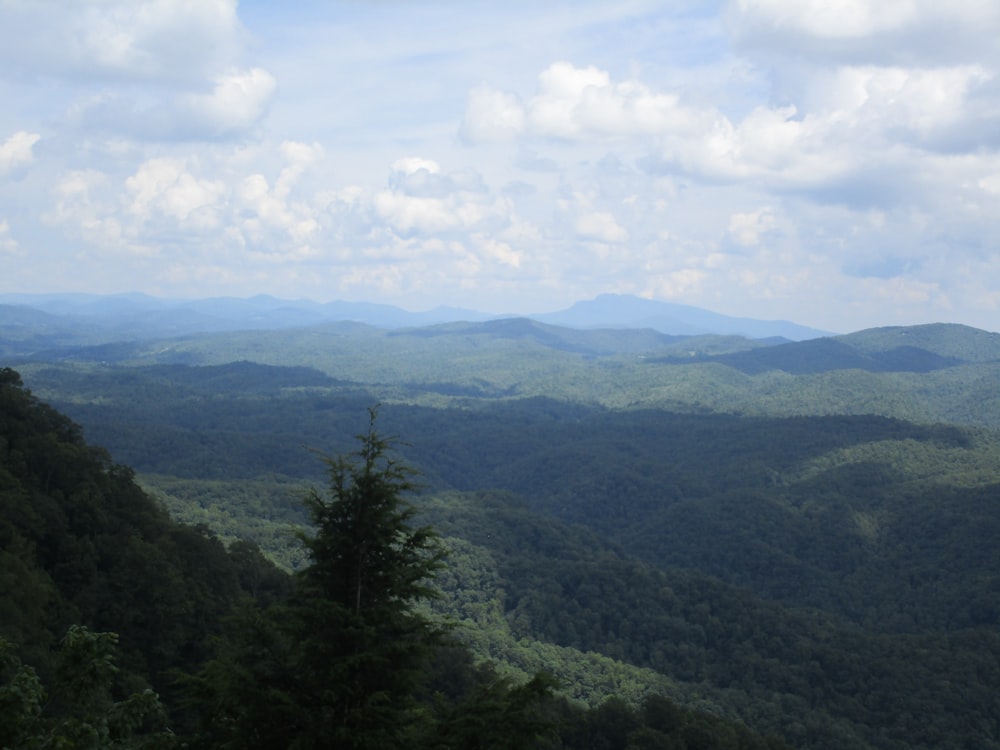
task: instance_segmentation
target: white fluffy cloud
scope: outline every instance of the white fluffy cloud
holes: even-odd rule
[[[833,38],[854,38],[897,29],[910,25],[920,18],[917,3],[912,0],[840,0],[834,4],[826,0],[738,0],[735,5],[743,19],[781,29],[794,30],[814,36]]]
[[[62,175],[54,188],[55,206],[47,215],[48,222],[64,228],[70,236],[83,238],[100,251],[138,255],[166,254],[178,260],[188,253],[197,256],[213,253],[253,252],[257,258],[306,257],[314,254],[309,242],[320,229],[318,217],[322,209],[310,202],[312,195],[300,194],[298,183],[303,174],[322,159],[323,151],[319,146],[289,141],[256,155],[280,166],[270,180],[265,174],[248,168],[246,155],[239,148],[220,151],[211,158],[159,156],[141,162],[132,174],[119,178],[99,170],[77,170]]]
[[[244,62],[249,36],[238,18],[236,0],[81,0],[69,3],[52,0],[0,3],[0,61],[8,79],[35,87],[43,80],[48,104],[62,98],[64,112],[59,127],[77,129],[76,138],[112,136],[171,141],[240,137],[264,117],[278,85],[274,74]]]
[[[0,219],[0,256],[22,256],[26,254],[19,244],[10,234],[10,227],[6,219]]]
[[[614,81],[607,71],[557,62],[540,74],[537,93],[523,100],[479,86],[470,93],[461,132],[467,141],[556,138],[583,144],[596,142],[646,153],[656,167],[710,180],[751,181],[784,190],[804,187],[818,195],[870,177],[871,169],[881,169],[888,178],[902,178],[926,152],[952,149],[957,141],[976,143],[993,133],[998,117],[995,108],[979,106],[974,99],[982,87],[993,82],[995,74],[979,64],[926,69],[895,66],[839,66],[816,72],[802,101],[781,106],[758,105],[736,120],[714,107],[688,102],[685,91],[657,91],[639,80]]]
[[[574,227],[577,233],[581,238],[595,240],[606,243],[620,243],[628,239],[628,232],[621,226],[610,212],[596,211],[579,215],[574,222]]]
[[[844,0],[834,3],[823,0],[736,0],[730,4],[729,26],[737,42],[766,56],[790,54],[804,60],[850,63],[915,64],[950,64],[977,59],[995,52],[994,42],[1000,29],[1000,4],[981,0],[956,0],[946,3],[935,0]]]
[[[20,131],[8,137],[0,146],[0,177],[9,174],[18,168],[33,162],[33,146],[40,138],[39,134]]]
[[[77,80],[97,75],[107,79],[198,79],[223,65],[235,55],[243,43],[244,32],[238,19],[236,0],[84,0],[68,3],[57,0],[33,0],[29,2],[6,2],[2,4],[3,22],[0,26],[0,59],[28,76],[41,72]]]
[[[566,62],[556,62],[539,75],[537,93],[523,103],[515,95],[494,90],[485,85],[477,87],[470,94],[462,129],[465,139],[472,141],[504,140],[520,135],[576,139],[587,139],[607,137],[650,136],[666,132],[692,134],[712,124],[719,115],[711,110],[684,105],[677,94],[652,91],[649,87],[636,80],[613,82],[609,73],[591,66],[580,68]]]
[[[524,236],[524,224],[515,230],[508,201],[483,185],[480,176],[463,169],[447,173],[433,160],[414,156],[393,162],[387,183],[377,191],[354,185],[332,193],[312,178],[325,159],[321,145],[287,141],[269,148],[217,150],[214,159],[174,156],[149,158],[121,180],[101,170],[77,170],[64,174],[54,187],[55,205],[47,221],[89,245],[91,258],[171,259],[158,273],[160,283],[181,286],[213,282],[249,283],[254,279],[279,283],[319,281],[332,269],[337,269],[338,289],[371,288],[373,274],[397,294],[411,287],[423,287],[430,276],[445,286],[450,273],[457,284],[476,286],[478,274],[520,267],[525,254],[511,243]],[[207,264],[207,258],[228,259],[224,265]],[[254,169],[265,163],[273,166],[265,172]]]
[[[184,97],[183,102],[190,114],[211,135],[225,135],[250,128],[263,117],[277,88],[276,79],[268,72],[258,67],[249,70],[230,72],[214,80],[211,94],[191,94]]]
[[[264,174],[255,173],[244,178],[236,191],[238,223],[241,234],[241,244],[251,246],[263,246],[269,238],[278,249],[290,240],[299,252],[312,253],[307,248],[311,238],[321,229],[316,215],[318,211],[307,198],[294,194],[302,174],[323,159],[323,150],[320,146],[288,141],[281,144],[279,148],[284,164],[272,188]],[[275,231],[281,235],[275,238]]]
[[[473,89],[469,94],[460,133],[464,141],[472,143],[506,141],[511,140],[522,134],[525,128],[525,110],[520,100],[515,94],[497,90],[484,84]]]
[[[72,171],[60,177],[52,190],[55,202],[51,210],[43,216],[48,222],[63,227],[71,238],[80,239],[101,251],[117,251],[127,249],[129,242],[123,234],[122,222],[118,216],[119,203],[115,198],[115,190],[107,174],[93,169]],[[148,254],[148,249],[132,248]]]
[[[220,223],[216,205],[224,198],[226,189],[222,181],[200,179],[191,174],[184,159],[156,158],[143,163],[134,175],[125,180],[126,193],[129,197],[128,210],[139,222],[149,221],[157,216],[167,217],[181,225],[208,228],[216,227]]]
[[[926,137],[968,117],[967,104],[969,93],[994,77],[979,64],[952,67],[925,69],[894,66],[844,66],[815,77],[817,93],[822,92],[823,100],[810,102],[829,119],[853,128],[861,127],[878,135],[903,132],[911,139]]]
[[[761,241],[762,236],[774,229],[776,225],[776,219],[773,212],[770,208],[762,208],[755,211],[744,213],[736,213],[731,216],[729,222],[729,233],[737,244],[747,247],[758,245]]]
[[[476,175],[464,172],[447,175],[442,174],[439,165],[431,160],[412,157],[395,161],[393,165],[389,188],[376,192],[373,201],[374,213],[398,234],[405,236],[413,234],[425,235],[442,234],[458,230],[469,231],[492,227],[499,230],[507,221],[509,207],[502,198],[491,195],[483,190]]]

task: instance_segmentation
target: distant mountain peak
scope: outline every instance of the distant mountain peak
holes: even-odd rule
[[[581,301],[562,311],[529,316],[534,319],[555,325],[579,328],[647,328],[670,335],[703,335],[707,334],[738,335],[756,339],[777,337],[795,341],[832,335],[828,332],[780,320],[761,320],[728,316],[685,304],[655,300],[629,295],[607,293],[588,301]]]

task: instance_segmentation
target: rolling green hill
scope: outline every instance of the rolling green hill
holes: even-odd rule
[[[279,699],[290,695],[288,681],[276,681],[274,668],[295,681],[302,668],[301,660],[282,661],[274,637],[263,642],[242,628],[258,632],[269,617],[285,621],[296,605],[291,579],[268,564],[254,546],[235,542],[227,551],[205,528],[177,524],[135,483],[132,472],[83,440],[78,426],[28,392],[15,370],[0,369],[0,629],[0,743],[5,747],[232,747],[232,725],[219,720],[218,681],[235,686],[240,707],[252,696],[263,696],[261,707],[286,717],[315,717],[311,690],[294,706]],[[670,691],[688,699],[664,675],[571,648],[559,648],[483,628],[465,629],[473,643],[498,645],[508,673],[554,668],[579,698],[621,695],[592,709],[550,694],[550,679],[540,675],[522,684],[496,672],[487,660],[477,664],[457,639],[435,641],[415,678],[418,688],[404,710],[416,734],[408,735],[407,747],[450,748],[493,745],[498,733],[518,747],[618,747],[640,736],[668,746],[781,750],[785,743],[756,735],[741,722],[720,717],[714,703],[685,709],[662,696]],[[457,539],[453,577],[467,581],[490,568],[467,563],[478,555],[462,554]],[[310,729],[290,721],[266,724],[279,742],[289,742]],[[455,614],[468,624],[470,587],[450,588]],[[235,662],[236,672],[221,673],[229,652],[245,647],[258,650]],[[276,746],[251,734],[238,737],[239,746]],[[331,691],[341,687],[320,669],[316,678]],[[169,717],[158,695],[142,687],[152,683],[167,697]],[[310,665],[325,665],[311,652],[304,654]],[[337,633],[337,623],[324,616],[324,627]],[[113,662],[119,645],[123,669]],[[482,590],[480,598],[487,601],[495,592]],[[68,632],[56,649],[58,631]],[[383,720],[376,732],[389,731]]]
[[[380,412],[384,428],[399,437],[401,457],[421,470],[432,499],[428,516],[462,553],[448,588],[454,615],[468,625],[468,642],[520,675],[546,663],[591,701],[611,690],[636,697],[653,684],[685,705],[706,707],[807,747],[943,746],[993,712],[1000,692],[982,658],[1000,651],[994,626],[998,616],[1000,445],[994,432],[868,415],[773,417],[644,408],[620,409],[554,399],[464,396],[440,406],[387,401]],[[229,539],[250,537],[291,566],[290,529],[302,521],[297,488],[322,479],[312,449],[342,451],[379,387],[331,380],[317,370],[245,363],[206,366],[39,368],[34,373],[47,392],[62,388],[62,405],[98,441],[134,466],[179,518],[211,524]],[[974,735],[987,748],[995,739],[987,728]]]
[[[48,377],[70,377],[39,373],[45,361],[88,371],[90,379],[107,384],[116,377],[114,368],[173,364],[232,367],[240,361],[263,365],[312,368],[329,377],[341,389],[364,391],[379,401],[446,407],[491,400],[542,397],[617,409],[643,407],[770,416],[849,414],[874,414],[927,423],[943,422],[1000,428],[1000,335],[954,325],[875,329],[839,337],[784,343],[753,341],[737,337],[668,337],[652,331],[584,331],[560,328],[522,319],[388,331],[349,322],[280,331],[248,331],[136,342],[59,348],[18,363],[19,370],[36,378],[36,386],[45,396]],[[306,377],[297,387],[317,386]],[[57,388],[50,393],[57,397],[66,390]]]
[[[923,350],[943,357],[954,358],[967,362],[994,362],[1000,359],[1000,333],[983,331],[963,325],[938,323],[914,326],[901,326],[874,328],[836,338],[861,351],[870,352],[888,352],[901,348],[909,348]]]
[[[997,334],[945,325],[871,331],[792,343],[717,337],[672,338],[650,331],[581,331],[511,319],[387,331],[354,324],[193,336],[53,352],[18,365],[30,387],[83,426],[88,438],[137,470],[139,479],[178,519],[210,526],[227,542],[250,538],[289,570],[303,564],[292,538],[305,519],[298,502],[304,487],[324,480],[314,451],[343,453],[376,402],[384,430],[399,437],[399,457],[422,471],[427,518],[446,535],[457,562],[444,579],[443,612],[457,619],[471,648],[522,677],[545,665],[567,682],[570,696],[592,702],[613,692],[635,702],[651,689],[809,748],[999,747],[1000,623],[1000,353]]]

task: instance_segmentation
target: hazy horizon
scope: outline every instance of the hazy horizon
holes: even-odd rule
[[[539,315],[563,311],[581,303],[593,302],[602,298],[613,297],[629,298],[667,305],[676,305],[713,312],[709,308],[673,300],[661,300],[620,293],[599,293],[590,298],[574,300],[553,308],[522,310],[498,310],[443,303],[432,303],[426,307],[413,307],[368,299],[350,299],[339,297],[324,298],[307,296],[292,297],[261,292],[254,294],[164,295],[144,292],[139,290],[128,290],[119,292],[59,291],[24,292],[14,291],[0,291],[0,302],[9,298],[47,298],[64,296],[69,297],[73,296],[103,298],[143,297],[163,302],[192,302],[216,299],[227,299],[247,301],[257,298],[270,298],[280,302],[304,302],[322,305],[339,303],[361,305],[367,304],[386,305],[417,313],[443,308],[452,308],[494,315]]]
[[[0,6],[0,270],[0,293],[143,293],[162,298],[253,297],[371,302],[417,311],[447,306],[498,314],[540,314],[613,292],[761,320],[786,320],[828,331],[948,321],[994,331],[1000,316],[1000,59],[1000,6],[965,0],[942,6],[929,0],[849,0],[835,8],[819,0],[738,0],[710,2],[448,3],[437,0],[276,4],[259,0],[38,2]]]

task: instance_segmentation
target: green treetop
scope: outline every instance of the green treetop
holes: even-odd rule
[[[312,491],[305,500],[315,532],[303,538],[311,563],[297,575],[295,592],[286,603],[261,610],[252,608],[234,622],[233,634],[223,643],[220,655],[204,669],[199,682],[208,711],[206,740],[211,747],[366,748],[383,750],[410,746],[428,718],[414,699],[434,646],[440,642],[441,629],[413,607],[432,592],[427,583],[441,563],[442,552],[431,528],[410,526],[414,509],[403,495],[412,488],[410,470],[389,458],[390,443],[375,432],[376,410],[372,408],[367,433],[358,436],[361,448],[346,457],[327,458],[331,485],[327,492]]]

